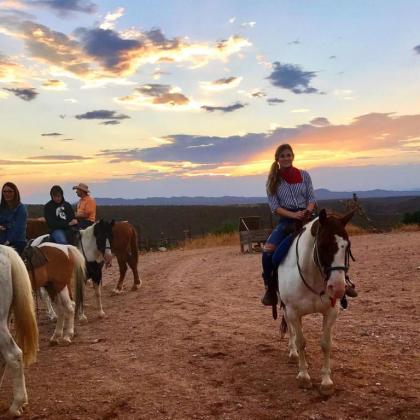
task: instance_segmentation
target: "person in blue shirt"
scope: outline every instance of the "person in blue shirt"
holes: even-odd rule
[[[0,206],[0,244],[11,246],[15,248],[19,254],[21,253],[26,245],[26,236],[27,214],[26,207],[21,202],[19,190],[15,184],[11,182],[7,182],[3,185]]]

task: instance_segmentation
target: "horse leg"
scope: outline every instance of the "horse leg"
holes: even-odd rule
[[[57,319],[57,314],[56,314],[52,305],[50,297],[49,297],[48,293],[44,287],[42,287],[38,290],[40,290],[41,297],[47,305],[47,310],[48,316],[51,321],[53,321]]]
[[[99,283],[93,282],[94,286],[95,295],[96,297],[99,310],[99,317],[101,318],[105,317],[105,312],[103,311],[101,299],[101,284]]]
[[[336,320],[337,316],[337,311],[335,308],[331,308],[328,312],[323,314],[323,330],[320,342],[321,347],[323,355],[321,374],[322,382],[321,380],[320,390],[321,394],[326,395],[331,395],[334,390],[334,386],[333,382],[331,378],[330,359],[331,345],[331,334],[332,328]]]
[[[122,290],[123,284],[127,269],[127,262],[125,257],[123,256],[118,255],[117,258],[117,263],[118,261],[120,275],[119,280],[116,287],[112,292],[114,294],[120,294]]]
[[[63,342],[66,344],[70,344],[72,339],[74,335],[74,323],[75,307],[75,303],[71,300],[67,286],[61,292],[59,296],[60,297],[63,310],[64,325],[63,338]]]
[[[65,319],[65,309],[63,306],[62,301],[60,297],[61,292],[59,293],[58,293],[56,298],[57,306],[57,320],[55,329],[53,334],[51,338],[50,339],[50,345],[57,345],[63,334],[63,331]]]
[[[305,356],[306,340],[303,334],[302,323],[301,316],[290,311],[288,313],[288,324],[294,329],[296,347],[298,352],[299,364],[299,372],[297,376],[299,387],[303,388],[308,389],[312,387],[311,379],[308,372],[308,367]]]
[[[0,340],[1,358],[0,366],[4,367],[5,363],[9,368],[12,374],[13,394],[13,401],[9,409],[9,414],[14,417],[20,416],[22,413],[22,408],[28,401],[25,383],[22,352],[16,344],[7,328],[6,324],[3,324],[0,328]]]
[[[130,255],[128,258],[128,264],[132,271],[133,272],[134,282],[131,290],[134,291],[138,289],[141,285],[141,281],[138,272],[137,263],[138,265],[138,257],[137,255],[137,259],[135,255]]]

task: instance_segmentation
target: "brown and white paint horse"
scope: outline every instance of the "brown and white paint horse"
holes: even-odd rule
[[[70,344],[74,334],[74,319],[76,311],[82,311],[83,307],[83,301],[84,287],[86,279],[85,260],[83,256],[76,247],[69,245],[62,245],[48,242],[38,245],[38,247],[47,259],[46,264],[39,267],[28,270],[34,291],[44,287],[47,291],[50,299],[56,303],[57,315],[57,320],[55,330],[50,340],[50,344],[55,345],[61,341],[66,344]]]
[[[104,260],[109,263],[112,256],[110,248],[110,240],[112,227],[111,223],[102,220],[85,229],[80,231],[80,237],[77,244],[77,248],[80,252],[87,269],[86,276],[92,279],[100,317],[105,317],[105,312],[103,311],[101,294],[102,264]],[[32,241],[31,246],[53,245],[53,243],[44,241],[49,239],[49,235],[42,235]],[[54,320],[57,316],[47,296],[43,293],[43,297],[47,304],[49,317]],[[77,313],[81,321],[87,321],[82,305],[78,307]],[[70,245],[58,245],[63,249],[70,248],[68,249],[76,248]]]
[[[116,256],[119,268],[119,279],[117,285],[113,290],[113,294],[121,294],[124,280],[128,267],[133,271],[133,285],[131,290],[136,290],[140,287],[141,283],[140,277],[138,271],[138,260],[139,256],[138,241],[138,236],[136,230],[132,224],[126,221],[119,221],[115,222],[111,222],[112,230],[110,237],[111,247],[112,254]],[[47,234],[48,229],[44,218],[36,218],[28,219],[27,226],[27,239],[34,239],[39,236]]]
[[[12,248],[0,244],[0,387],[6,366],[8,366],[12,375],[13,391],[13,401],[9,409],[10,416],[21,416],[23,406],[28,403],[24,372],[24,365],[28,366],[35,361],[38,349],[38,333],[30,280],[23,261]],[[13,312],[16,342],[9,331],[9,321]]]
[[[300,387],[308,388],[312,386],[305,355],[305,348],[306,342],[302,328],[302,316],[313,313],[321,313],[323,317],[323,325],[320,343],[323,355],[322,363],[320,392],[325,395],[333,394],[334,387],[331,377],[330,361],[332,328],[339,313],[339,306],[336,302],[344,296],[345,290],[345,276],[347,271],[350,254],[350,241],[345,226],[354,214],[354,211],[342,217],[328,216],[324,208],[320,213],[318,218],[307,224],[302,232],[295,239],[286,257],[278,269],[278,279],[279,297],[284,307],[284,319],[289,329],[289,359],[299,359],[299,371],[297,377]]]

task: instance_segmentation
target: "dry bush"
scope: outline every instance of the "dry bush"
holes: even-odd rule
[[[346,230],[349,236],[354,236],[367,234],[371,233],[371,232],[359,226],[354,225],[350,223],[346,225]]]
[[[236,233],[216,234],[208,234],[202,237],[198,238],[193,238],[192,240],[185,243],[184,249],[191,249],[208,248],[222,246],[239,245],[239,235],[235,232]]]
[[[418,224],[400,224],[402,225],[398,225],[391,230],[392,233],[407,232],[415,232],[420,231],[420,225]]]

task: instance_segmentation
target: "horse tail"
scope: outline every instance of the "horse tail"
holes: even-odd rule
[[[77,248],[71,245],[68,245],[69,252],[74,262],[73,274],[74,284],[75,313],[77,314],[84,309],[84,288],[86,280],[86,262],[84,257]]]
[[[138,235],[136,230],[134,226],[132,225],[131,224],[132,237],[131,235],[130,242],[130,249],[131,253],[134,257],[136,264],[138,261],[138,256],[139,252],[138,245]]]
[[[33,296],[32,295],[32,288],[28,272],[22,260],[14,250],[8,247],[2,248],[6,253],[11,263],[11,270],[13,293],[12,307],[14,314],[14,319],[16,339],[17,345],[22,349],[24,366],[28,366],[36,361],[38,348],[38,330],[35,313]]]

